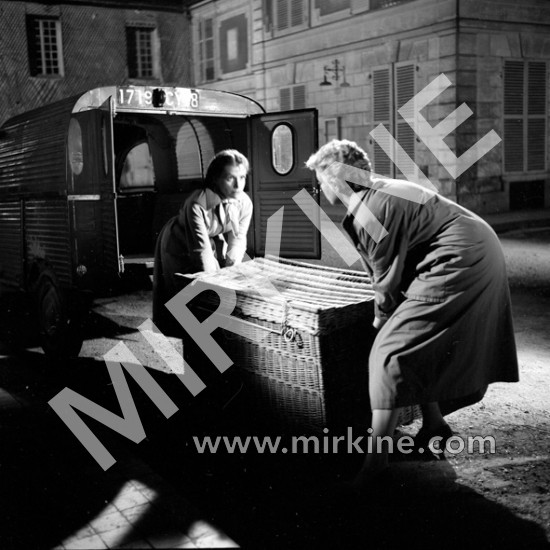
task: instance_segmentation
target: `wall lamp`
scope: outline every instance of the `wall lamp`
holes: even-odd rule
[[[342,87],[348,87],[351,85],[346,81],[345,70],[345,66],[341,65],[338,59],[332,61],[331,66],[324,66],[324,75],[323,80],[320,84],[320,86],[331,86],[332,82],[326,77],[331,73],[332,73],[331,79],[338,82],[340,78],[340,73],[342,76],[342,81],[340,85]]]

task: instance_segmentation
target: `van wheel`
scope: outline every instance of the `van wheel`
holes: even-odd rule
[[[83,342],[83,338],[78,321],[69,317],[63,295],[56,283],[48,276],[42,276],[38,284],[38,320],[41,345],[45,353],[52,357],[61,358],[76,357],[80,351]]]

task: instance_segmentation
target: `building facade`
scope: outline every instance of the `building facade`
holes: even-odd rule
[[[15,114],[100,86],[129,84],[170,85],[190,85],[191,70],[189,19],[183,1],[161,0],[136,2],[108,1],[95,2],[75,1],[56,3],[47,1],[39,3],[15,1],[0,1],[0,93],[3,100],[0,104],[0,124]]]
[[[190,7],[193,40],[194,82],[199,87],[229,90],[256,98],[268,111],[316,107],[319,111],[319,143],[338,137],[356,140],[372,156],[376,172],[394,177],[427,177],[445,195],[482,214],[530,207],[550,207],[549,111],[550,3],[545,0],[526,0],[520,3],[503,0],[226,0],[205,0]],[[431,89],[438,83],[437,93],[420,95],[426,105],[422,109],[406,104],[429,84]],[[412,118],[425,121],[432,129],[408,123]],[[485,151],[483,139],[501,141]],[[466,162],[469,157],[473,158],[482,157],[475,163]]]

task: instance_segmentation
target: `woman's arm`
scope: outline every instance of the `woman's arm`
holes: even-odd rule
[[[199,203],[194,202],[188,206],[186,219],[187,223],[186,231],[190,244],[190,253],[194,268],[198,271],[214,272],[220,269],[220,267],[213,250],[208,230],[207,212]]]
[[[405,221],[405,213],[401,199],[387,197],[382,206],[374,212],[376,217],[387,231],[386,235],[377,241],[368,233],[368,225],[361,232],[360,239],[366,249],[368,262],[372,272],[372,280],[375,293],[375,319],[374,326],[379,329],[385,322],[403,299],[402,290],[402,279],[409,242],[408,230]]]
[[[227,235],[227,239],[228,247],[226,255],[226,266],[236,265],[242,262],[247,248],[247,235],[251,222],[253,209],[252,200],[246,194],[239,202],[240,207],[239,220],[239,229],[236,235],[231,230]]]

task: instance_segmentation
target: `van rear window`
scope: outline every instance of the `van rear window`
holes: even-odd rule
[[[153,162],[148,143],[142,142],[130,149],[125,158],[119,184],[121,190],[129,189],[154,187],[154,171]]]

